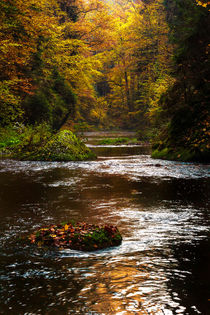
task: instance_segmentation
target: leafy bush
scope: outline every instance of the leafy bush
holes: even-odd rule
[[[25,126],[21,124],[15,123],[17,124],[6,126],[8,127],[0,128],[0,150],[3,151],[10,149],[10,150],[17,146],[22,140],[24,136],[24,134]]]

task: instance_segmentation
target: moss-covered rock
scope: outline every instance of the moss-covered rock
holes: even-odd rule
[[[120,245],[122,241],[122,237],[117,227],[110,225],[99,226],[82,222],[83,223],[76,223],[76,224],[68,222],[57,225],[53,225],[41,228],[36,231],[29,236],[29,239],[32,244],[36,244],[40,247],[44,246],[62,248],[68,248],[76,250],[87,251],[93,251],[110,247]]]
[[[68,161],[85,160],[92,159],[96,158],[95,154],[79,139],[70,131],[66,130],[62,130],[55,134],[39,140],[40,141],[34,140],[35,136],[33,136],[29,141],[28,139],[24,140],[10,153],[10,157],[15,158],[21,160],[46,161]]]
[[[204,148],[200,150],[195,150],[183,148],[179,147],[180,148],[174,149],[170,148],[156,149],[152,151],[152,158],[170,160],[176,161],[191,162],[210,162],[210,150]]]

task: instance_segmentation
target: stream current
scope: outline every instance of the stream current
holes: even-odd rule
[[[209,216],[210,200],[210,165],[154,160],[148,155],[148,148],[139,146],[97,146],[91,145],[98,155],[97,161],[77,162],[24,162],[8,160],[0,160],[0,314],[8,315],[31,314],[57,315],[72,314],[200,314],[205,315],[210,314],[209,237],[210,220]],[[117,225],[123,237],[123,243],[118,247],[89,253],[70,250],[52,250],[33,247],[16,240],[20,237],[29,234],[41,226],[70,220],[101,224],[110,224]]]

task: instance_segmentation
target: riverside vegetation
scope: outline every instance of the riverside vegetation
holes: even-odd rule
[[[106,138],[102,139],[97,142],[98,145],[119,145],[123,144],[127,145],[131,144],[133,145],[137,145],[141,143],[141,142],[137,140],[139,139],[134,138],[130,139],[132,138],[122,137],[118,137],[120,138]]]
[[[0,137],[0,148],[1,156],[5,158],[12,158],[20,160],[49,161],[68,161],[85,160],[92,159],[96,158],[95,154],[78,138],[70,131],[66,130],[62,130],[54,133],[50,130],[49,126],[43,124],[33,127],[24,127],[24,126],[13,129],[9,128],[5,133],[5,129],[1,130]]]
[[[73,130],[74,126],[85,127],[94,130],[135,130],[142,141],[152,141],[153,158],[173,159],[185,161],[210,161],[210,109],[209,105],[210,93],[209,85],[210,49],[209,41],[210,25],[210,2],[206,0],[143,0],[139,1],[75,0],[47,0],[33,1],[14,0],[10,1],[2,0],[0,4],[1,17],[0,21],[1,33],[0,48],[1,52],[0,65],[0,128],[7,130],[17,123],[22,123],[30,129],[44,123],[49,124],[53,132],[51,139],[60,144],[61,139],[65,142],[64,134],[55,134],[62,128]],[[42,139],[41,149],[36,135],[28,142],[26,133],[25,137],[10,139],[3,144],[5,152],[8,146],[13,156],[22,159],[78,159],[87,158],[90,153],[79,144],[72,134],[68,136],[71,143],[82,149],[81,153],[75,149],[73,153],[63,154],[64,147],[54,155],[48,153],[50,149],[54,150],[56,146]],[[39,148],[37,157],[27,151],[32,146]]]

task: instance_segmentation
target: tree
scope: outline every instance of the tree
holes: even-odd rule
[[[0,62],[1,100],[1,112],[0,123],[4,124],[17,119],[23,114],[21,103],[26,96],[32,94],[35,87],[33,84],[33,79],[30,74],[31,66],[31,60],[36,53],[38,54],[37,48],[40,49],[40,38],[44,38],[49,39],[55,32],[55,26],[57,22],[57,19],[54,15],[54,10],[57,9],[56,2],[52,0],[48,1],[42,0],[38,3],[33,0],[30,0],[26,2],[22,0],[0,0],[0,12],[1,10],[0,23],[1,28],[0,35],[0,47],[1,53]]]
[[[162,110],[162,117],[167,121],[167,125],[161,129],[159,136],[160,142],[156,141],[155,147],[160,149],[168,148],[171,152],[188,151],[189,158],[200,159],[209,159],[209,153],[210,120],[209,105],[210,98],[209,87],[209,51],[210,47],[208,38],[210,29],[208,3],[204,3],[208,5],[196,5],[195,1],[186,0],[184,3],[179,0],[174,1],[168,0],[165,4],[169,13],[172,8],[174,15],[168,14],[168,19],[171,30],[171,38],[175,46],[174,53],[174,75],[176,80],[174,84],[162,97],[160,103]],[[176,156],[181,156],[178,152]]]
[[[161,1],[139,2],[126,2],[119,1],[112,11],[114,23],[114,28],[113,32],[114,44],[108,54],[105,65],[105,74],[109,89],[106,96],[107,101],[109,105],[108,115],[118,126],[143,129],[150,123],[150,119],[155,120],[155,114],[160,108],[157,104],[161,93],[167,89],[172,80],[169,74],[170,66],[171,44],[168,43],[168,28],[165,17],[165,11]]]
[[[90,44],[82,32],[82,25],[91,18],[87,16],[94,10],[98,10],[100,2],[95,1],[94,5],[81,0],[41,0],[37,2],[33,0],[26,1],[20,0],[0,0],[0,7],[1,11],[0,24],[1,28],[0,37],[0,48],[2,53],[0,59],[0,67],[1,75],[0,79],[1,99],[1,112],[0,123],[3,125],[19,119],[23,120],[27,123],[36,123],[44,120],[51,121],[53,126],[60,127],[61,123],[66,121],[69,115],[74,116],[75,112],[76,100],[75,95],[78,94],[78,103],[80,103],[84,95],[89,93],[94,94],[94,90],[93,86],[95,79],[99,74],[100,63],[94,55],[90,48]],[[58,80],[61,91],[58,91]],[[57,123],[54,121],[60,117]]]

